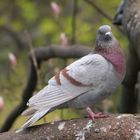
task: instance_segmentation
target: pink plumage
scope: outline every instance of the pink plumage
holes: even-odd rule
[[[64,108],[68,107],[77,109],[86,108],[89,113],[93,119],[102,115],[99,113],[95,116],[90,108],[96,103],[111,95],[114,90],[120,85],[124,77],[125,73],[125,61],[123,53],[118,42],[111,31],[111,27],[107,25],[103,25],[98,29],[96,37],[96,43],[94,51],[78,60],[74,62],[62,70],[49,80],[48,85],[45,87],[35,95],[29,99],[28,104],[29,108],[23,112],[23,115],[29,115],[33,116],[17,131],[23,130],[34,123],[46,114],[52,111],[57,108]]]
[[[96,52],[100,54],[106,58],[107,60],[113,64],[123,80],[124,76],[125,76],[125,59],[122,59],[123,53],[121,47],[120,49],[120,45],[117,41],[116,43],[116,47],[112,48],[108,50],[102,48],[100,49],[99,45],[98,48],[96,46],[95,51]]]

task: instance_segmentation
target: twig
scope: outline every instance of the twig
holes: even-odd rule
[[[25,37],[26,37],[29,48],[30,49],[31,57],[33,61],[34,66],[36,70],[38,78],[39,78],[39,69],[37,61],[35,56],[33,47],[32,43],[31,38],[27,30],[25,30],[24,33],[25,33]]]
[[[76,42],[76,18],[78,5],[78,0],[73,0],[73,4],[74,2],[73,7],[72,21],[72,33],[71,44],[75,44]]]
[[[89,0],[85,0],[85,2],[86,2],[96,9],[99,13],[108,19],[108,20],[112,22],[113,18],[110,16],[104,11],[95,4],[94,0],[93,1]]]
[[[94,0],[93,1],[91,0],[83,0],[92,6],[94,8],[102,15],[106,18],[112,23],[113,19],[112,17],[107,14],[107,13],[97,6],[97,4],[95,4]],[[115,26],[120,33],[124,34],[123,30],[119,27],[117,27]]]

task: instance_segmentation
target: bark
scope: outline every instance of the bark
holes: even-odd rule
[[[137,112],[137,95],[135,91],[135,87],[137,80],[138,73],[140,69],[140,11],[140,1],[138,0],[126,0],[125,3],[123,14],[122,23],[123,21],[123,27],[128,38],[130,43],[129,48],[129,53],[127,63],[127,71],[125,79],[123,83],[124,84],[124,88],[122,96],[122,100],[120,110],[120,112],[133,113]]]
[[[22,92],[21,101],[10,113],[6,119],[1,127],[0,132],[4,132],[9,130],[12,126],[17,117],[26,109],[26,104],[29,99],[32,95],[34,91],[36,88],[38,79],[37,74],[37,73],[36,69],[33,63],[31,55],[30,55],[29,59],[30,63],[29,68],[29,74],[25,87]],[[61,46],[56,46],[52,45],[52,46],[35,49],[35,54],[34,52],[39,68],[43,61],[46,61],[52,58],[60,58],[64,59],[71,58],[78,58],[83,56],[89,53],[91,49],[90,48],[77,45],[74,45],[70,47],[65,48],[59,47]]]
[[[111,116],[107,118],[100,119],[93,121],[87,118],[85,119],[76,119],[51,123],[41,125],[28,128],[27,130],[17,133],[13,131],[6,132],[0,134],[0,140],[95,140],[99,139],[102,140],[139,140],[140,138],[140,120],[139,116],[136,116],[128,114],[120,114],[122,115],[117,115]]]
[[[138,102],[137,108],[139,111],[140,107],[140,71],[138,74],[137,84],[136,82],[135,88],[135,92],[137,96],[137,104]]]

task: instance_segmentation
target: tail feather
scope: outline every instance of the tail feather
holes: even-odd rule
[[[16,133],[20,132],[24,130],[28,127],[30,126],[37,121],[43,117],[49,110],[50,109],[46,109],[41,111],[39,110],[26,122],[21,128],[16,131]]]
[[[28,108],[24,111],[23,111],[21,115],[25,116],[29,116],[34,114],[34,113],[38,110],[33,107],[30,107]]]

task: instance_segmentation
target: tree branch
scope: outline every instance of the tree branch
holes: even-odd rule
[[[12,131],[10,132],[2,133],[0,136],[0,140],[9,140],[13,139],[28,140],[33,140],[31,139],[37,140],[35,139],[40,140],[44,139],[49,140],[87,140],[85,139],[91,140],[95,139],[96,140],[98,139],[103,140],[110,140],[108,139],[115,140],[126,140],[131,139],[136,140],[140,139],[140,120],[139,116],[135,116],[128,114],[121,114],[123,115],[119,115],[111,116],[107,118],[95,120],[95,122],[90,121],[92,120],[86,119],[76,119],[51,123],[31,127],[24,131],[19,133],[16,133]]]
[[[138,73],[140,69],[140,14],[139,9],[140,11],[140,1],[138,0],[127,0],[126,2],[125,0],[125,5],[123,13],[122,24],[123,22],[123,27],[129,39],[129,53],[127,63],[127,71],[126,76],[124,82],[124,87],[122,97],[121,108],[121,112],[133,113],[138,111],[137,108],[137,95],[135,91],[135,86],[137,82],[137,79]]]
[[[2,26],[1,24],[0,29],[0,31],[4,31],[8,33],[11,37],[12,38],[13,38],[18,47],[18,48],[21,52],[21,49],[25,49],[26,47],[26,43],[21,39],[23,38],[10,27],[8,26]]]
[[[32,58],[30,53],[30,55],[29,62],[30,60],[29,71],[30,71],[29,74],[27,81],[27,83],[22,93],[22,96],[21,101],[17,107],[16,106],[8,116],[2,126],[0,130],[0,132],[4,132],[9,130],[12,126],[17,117],[26,109],[26,104],[29,99],[32,95],[34,91],[36,88],[38,79],[36,69],[33,63]],[[65,48],[64,48],[57,46],[52,46],[41,48],[37,48],[34,53],[36,58],[36,60],[38,64],[38,68],[40,68],[40,64],[44,61],[46,61],[52,58],[64,58],[62,59],[71,58],[78,58],[83,56],[89,53],[91,49],[86,47],[73,45],[73,46]]]

